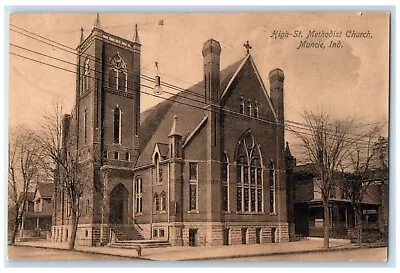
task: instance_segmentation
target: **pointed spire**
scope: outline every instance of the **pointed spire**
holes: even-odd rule
[[[177,130],[177,115],[174,115],[173,125],[172,126],[171,131],[169,135],[169,137],[174,136],[182,136]]]
[[[101,29],[102,29],[101,26],[100,22],[99,13],[97,13],[96,18],[95,25],[94,23],[94,28]]]
[[[81,31],[80,44],[82,44],[85,39],[84,38],[84,31],[83,27],[81,27]]]
[[[135,26],[135,30],[133,38],[133,41],[136,43],[140,43],[138,32],[138,27],[136,23]]]
[[[290,142],[286,142],[285,154],[286,158],[290,159],[294,158],[293,157],[290,150],[289,143]]]

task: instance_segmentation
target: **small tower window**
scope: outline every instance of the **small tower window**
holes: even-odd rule
[[[239,106],[239,110],[240,114],[244,114],[244,101],[243,97],[241,97],[241,101]]]
[[[247,109],[247,115],[251,116],[252,107],[251,102],[252,101],[248,100]]]
[[[259,113],[258,104],[256,100],[255,105],[253,110],[253,114],[255,118],[258,118],[258,111]]]
[[[114,110],[114,143],[119,144],[121,143],[121,111],[119,107],[116,107]]]

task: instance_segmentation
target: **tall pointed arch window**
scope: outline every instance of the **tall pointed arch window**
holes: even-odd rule
[[[155,175],[156,179],[156,183],[162,183],[163,173],[162,174],[162,169],[160,165],[160,157],[158,152],[156,152],[154,156],[154,161],[156,174]]]
[[[222,156],[221,163],[221,167],[222,195],[222,199],[221,197],[222,203],[222,211],[226,212],[229,211],[229,167],[228,158],[226,153],[225,152]]]
[[[274,165],[272,161],[271,161],[269,165],[269,212],[272,214],[276,213],[276,192],[275,190],[276,184],[275,175],[276,177]]]
[[[259,213],[263,212],[263,190],[262,163],[261,165],[262,160],[258,144],[257,144],[250,131],[249,130],[239,142],[236,153],[237,171],[236,181],[237,203],[237,212],[246,212]]]
[[[121,115],[122,113],[120,108],[118,107],[117,106],[114,110],[114,143],[119,144],[121,144]]]
[[[88,59],[85,60],[83,75],[82,78],[82,89],[81,93],[85,93],[90,87],[90,60]]]
[[[119,91],[123,91],[126,92],[128,87],[127,84],[127,77],[128,73],[126,64],[119,54],[118,52],[117,55],[116,55],[111,59],[109,69],[109,87],[114,88]]]
[[[135,180],[135,204],[136,212],[137,214],[141,214],[143,210],[143,189],[142,180],[140,177]]]

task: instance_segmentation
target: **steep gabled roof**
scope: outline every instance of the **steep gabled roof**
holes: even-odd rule
[[[151,163],[151,156],[153,152],[154,145],[158,142],[165,143],[169,134],[173,123],[174,115],[177,115],[180,131],[184,137],[189,135],[204,118],[204,81],[199,82],[185,91],[182,91],[166,100],[147,110],[141,113],[140,138],[140,149],[141,153],[136,164],[139,167]],[[225,88],[231,78],[237,70],[243,60],[239,60],[221,71],[220,80],[221,78],[221,91]]]
[[[37,186],[35,193],[35,198],[38,191],[39,193],[41,198],[51,198],[53,197],[54,189],[54,184],[52,183],[38,183]]]

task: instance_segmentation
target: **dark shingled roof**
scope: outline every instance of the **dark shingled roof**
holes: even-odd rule
[[[182,91],[157,105],[141,113],[140,138],[140,149],[141,153],[136,164],[137,168],[151,163],[151,156],[156,143],[160,142],[163,143],[167,142],[168,136],[172,126],[174,114],[178,116],[177,125],[184,138],[194,130],[205,116],[204,107],[204,81],[199,82],[185,91]],[[230,80],[244,59],[241,59],[221,71],[220,80],[221,80],[220,97]]]
[[[51,198],[53,197],[54,189],[54,184],[52,183],[38,183],[37,185],[37,189],[39,192],[41,197],[44,198]]]

